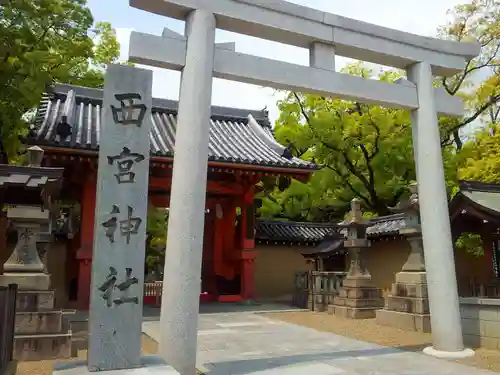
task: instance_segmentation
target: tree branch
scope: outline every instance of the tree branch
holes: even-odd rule
[[[362,196],[359,192],[352,191],[356,194],[371,208],[377,210],[376,206],[380,204],[380,200],[375,189],[374,182],[374,171],[369,165],[369,159],[367,159],[367,166],[369,170],[369,180],[364,176],[362,172],[356,169],[356,165],[350,158],[347,152],[333,145],[323,141],[317,134],[308,114],[305,109],[297,93],[293,93],[295,98],[303,116],[319,142],[325,147],[341,155],[348,170],[353,175],[360,180],[370,195],[371,201],[366,197]],[[345,179],[345,175],[341,178]],[[364,152],[367,152],[366,147]]]
[[[491,96],[489,100],[481,106],[477,108],[475,113],[471,116],[465,119],[458,125],[451,129],[452,132],[458,130],[464,126],[474,121],[493,105],[500,101],[500,95],[493,95],[495,96]]]

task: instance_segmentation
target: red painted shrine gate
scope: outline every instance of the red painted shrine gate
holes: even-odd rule
[[[254,245],[254,223],[255,219],[254,200],[255,186],[263,177],[286,176],[306,180],[314,168],[311,164],[289,156],[288,151],[274,140],[266,112],[213,107],[209,145],[207,195],[202,272],[202,289],[212,300],[229,301],[254,298],[254,260],[258,255]],[[43,100],[38,109],[35,126],[27,139],[28,144],[41,146],[45,151],[45,166],[65,167],[64,184],[62,199],[79,202],[81,207],[79,228],[67,245],[66,278],[70,286],[68,292],[69,305],[81,309],[88,307],[89,299],[96,192],[97,158],[100,136],[100,128],[107,125],[100,122],[102,90],[65,85],[57,85]],[[153,128],[150,135],[152,159],[150,167],[149,199],[151,204],[157,207],[168,207],[175,137],[177,103],[169,100],[153,99]]]

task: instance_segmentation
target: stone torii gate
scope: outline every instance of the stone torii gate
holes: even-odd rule
[[[427,354],[457,358],[474,354],[471,350],[464,349],[459,310],[459,303],[437,118],[438,114],[453,116],[463,115],[463,106],[459,98],[449,96],[441,89],[433,88],[433,76],[449,76],[458,72],[481,51],[478,45],[460,43],[419,36],[351,19],[278,0],[130,0],[130,6],[154,13],[186,21],[185,36],[166,29],[161,36],[132,32],[130,43],[130,60],[136,63],[182,71],[165,268],[161,320],[162,331],[160,349],[166,360],[184,375],[195,374],[197,327],[205,200],[205,189],[212,86],[212,77],[363,102],[412,111],[413,139],[419,192],[431,315],[433,346],[424,350]],[[231,44],[215,46],[215,28],[222,29],[308,49],[310,53],[310,67],[238,53]],[[406,70],[408,79],[395,84],[365,79],[335,72],[335,55],[381,64]]]

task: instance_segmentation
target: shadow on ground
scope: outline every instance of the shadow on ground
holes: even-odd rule
[[[308,354],[269,358],[249,359],[233,361],[219,362],[212,364],[205,364],[206,368],[204,374],[209,375],[213,373],[220,374],[242,375],[262,371],[268,371],[272,369],[301,364],[302,363],[321,362],[339,359],[349,358],[354,360],[359,357],[371,357],[395,354],[399,354],[403,351],[418,351],[422,348],[419,346],[403,346],[396,348],[383,347],[372,349],[367,349],[340,351],[332,352]]]

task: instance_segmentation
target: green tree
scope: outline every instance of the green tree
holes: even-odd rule
[[[348,207],[348,203],[354,196],[361,199],[365,209],[373,214],[384,215],[390,213],[390,207],[394,206],[403,194],[408,183],[416,178],[412,153],[411,126],[408,112],[309,95],[290,93],[279,104],[280,116],[275,128],[276,137],[281,143],[292,146],[296,156],[316,162],[321,168],[307,184],[297,183],[291,184],[290,191],[266,187],[261,194],[265,197],[260,212],[263,217],[279,217],[284,219],[319,220],[330,220],[343,217]],[[499,64],[500,34],[499,1],[474,0],[469,4],[459,6],[450,11],[451,19],[450,23],[439,29],[439,36],[446,39],[466,42],[477,41],[482,47],[480,56],[468,63],[464,70],[453,77],[436,79],[436,84],[441,86],[451,95],[456,95],[465,99],[466,115],[460,118],[440,118],[439,122],[441,131],[446,182],[450,192],[456,190],[458,178],[463,178],[456,172],[460,165],[463,170],[466,153],[472,155],[471,147],[475,149],[475,155],[479,156],[479,151],[467,143],[467,151],[459,152],[464,144],[459,131],[473,124],[477,126],[486,123],[498,123],[500,91]],[[374,73],[361,63],[345,68],[346,73],[373,79]],[[378,79],[392,82],[402,75],[394,70],[379,74]]]
[[[146,264],[148,269],[156,269],[164,264],[166,244],[168,228],[168,211],[162,208],[157,208],[151,205],[148,210],[146,236]]]
[[[297,191],[296,183],[290,186],[296,190],[295,194],[286,191],[276,200],[281,201],[291,196],[297,201],[297,193],[310,197],[299,201],[316,205],[306,209],[307,213],[304,218],[320,220],[328,220],[334,217],[342,217],[347,209],[352,198],[357,197],[361,199],[366,209],[381,216],[389,213],[389,207],[394,206],[404,192],[409,181],[415,179],[415,170],[412,157],[411,140],[411,128],[408,112],[367,105],[361,103],[295,93],[289,93],[285,99],[278,104],[281,114],[275,128],[276,137],[282,143],[291,145],[296,155],[316,162],[321,168],[306,186]],[[360,64],[347,66],[346,73],[374,79],[375,72]],[[378,74],[378,79],[393,82],[401,76],[389,70]]]
[[[7,155],[12,159],[16,157],[19,146],[19,136],[28,133],[28,123],[25,114],[37,106],[44,91],[55,82],[72,83],[95,87],[102,87],[103,80],[102,67],[117,60],[119,53],[119,46],[109,23],[99,23],[92,29],[93,19],[85,0],[7,0],[0,8],[0,95],[0,151],[2,155],[0,162],[6,162]]]
[[[463,180],[477,181],[500,184],[500,126],[491,125],[477,131],[470,140],[464,143],[462,150],[457,154],[458,174],[458,179]]]
[[[469,62],[461,72],[452,77],[440,79],[437,83],[441,86],[451,95],[457,95],[464,99],[466,106],[466,115],[460,118],[441,118],[440,122],[442,133],[442,145],[454,144],[457,149],[462,149],[463,141],[460,131],[469,125],[480,122],[497,123],[499,119],[500,109],[499,105],[500,99],[500,0],[473,0],[466,4],[460,5],[449,11],[450,22],[439,29],[438,34],[440,38],[461,42],[478,42],[481,46],[481,51],[479,56]]]

